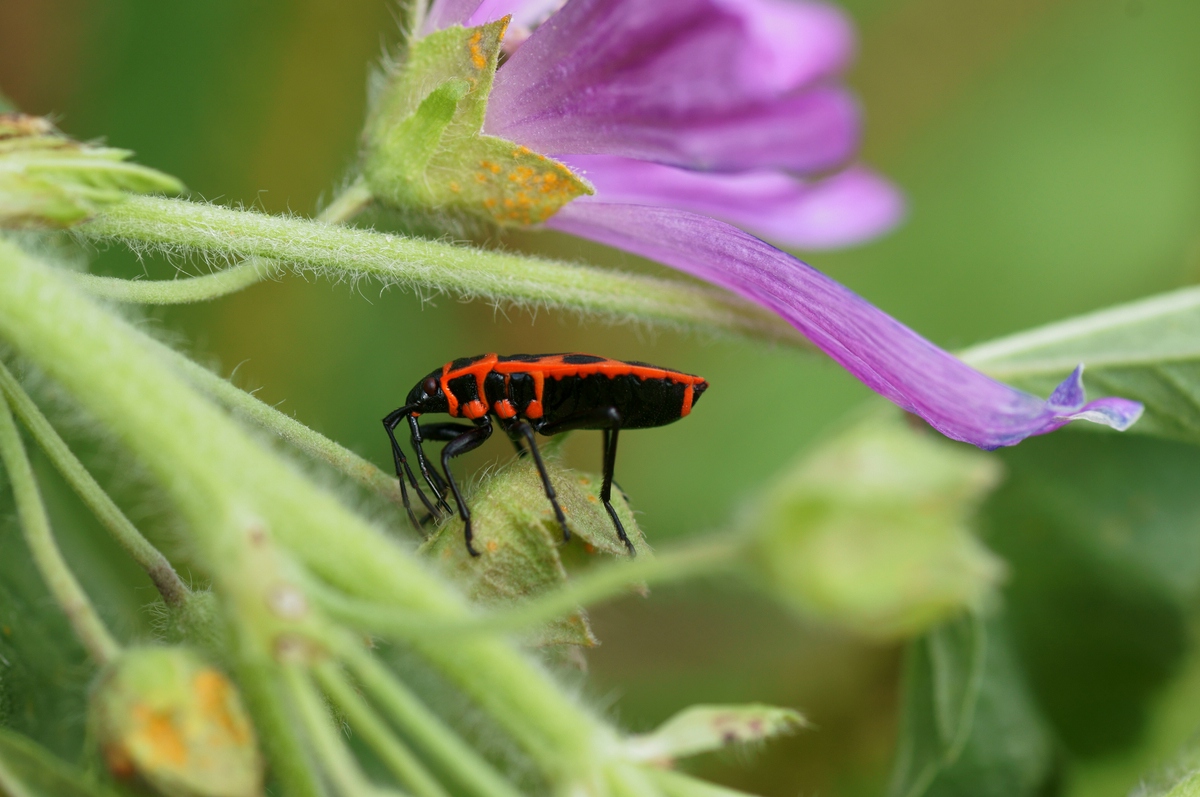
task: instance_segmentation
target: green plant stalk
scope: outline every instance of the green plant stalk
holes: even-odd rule
[[[352,639],[347,639],[336,647],[340,657],[350,668],[365,690],[375,698],[395,722],[413,734],[414,742],[451,777],[470,793],[482,797],[522,797],[519,793],[484,759],[449,728],[379,662]]]
[[[255,584],[252,571],[230,567],[245,558],[253,534],[237,517],[257,514],[274,537],[317,576],[353,595],[450,619],[467,614],[465,600],[384,535],[245,432],[160,363],[143,333],[73,290],[65,279],[7,242],[0,245],[0,335],[67,389],[101,424],[129,447],[159,479],[187,517],[200,562],[207,564],[216,591],[247,611],[259,611],[268,585]],[[414,647],[513,736],[551,782],[564,787],[580,781],[593,782],[607,751],[616,749],[615,733],[566,696],[549,677],[508,643],[488,637],[414,644]],[[257,639],[263,656],[270,650],[270,639]],[[250,584],[230,576],[250,574]]]
[[[17,776],[12,773],[3,759],[0,759],[0,793],[8,797],[40,797],[27,789]]]
[[[164,555],[147,540],[124,514],[76,457],[9,370],[0,362],[0,391],[7,400],[16,414],[70,485],[113,537],[145,571],[169,606],[180,606],[190,592]]]
[[[237,292],[266,279],[277,276],[284,270],[273,262],[260,258],[251,258],[230,267],[207,275],[173,280],[130,280],[78,272],[72,276],[82,288],[95,297],[126,303],[165,305],[182,304],[206,301]]]
[[[410,640],[415,638],[509,633],[522,631],[570,614],[579,608],[626,594],[640,584],[661,584],[735,570],[739,566],[742,543],[736,539],[715,539],[691,544],[653,557],[645,556],[632,560],[622,560],[598,567],[568,581],[564,587],[532,598],[510,609],[489,612],[459,621],[432,621],[400,614],[387,607],[342,596],[326,588],[315,587],[313,594],[329,613],[347,624],[376,634]]]
[[[319,693],[310,680],[307,673],[297,665],[284,667],[284,680],[286,689],[304,727],[310,748],[320,762],[327,777],[335,786],[335,791],[347,797],[357,797],[375,794],[394,794],[394,792],[374,786],[364,774],[333,724],[333,720],[326,708]]]
[[[317,216],[318,221],[333,224],[345,223],[359,214],[374,202],[374,198],[363,177],[359,177],[341,191]]]
[[[401,784],[417,797],[449,797],[449,793],[445,790],[412,752],[400,742],[366,701],[357,693],[340,668],[326,661],[313,669],[318,683],[333,704],[344,713],[348,722],[354,730],[372,748]],[[489,792],[482,792],[479,797],[489,797]]]
[[[150,341],[152,346],[162,359],[173,367],[195,386],[225,406],[278,436],[286,442],[315,459],[323,461],[383,498],[401,507],[402,497],[396,477],[382,470],[361,456],[310,428],[165,345],[156,341]]]
[[[242,694],[253,715],[256,730],[270,760],[273,777],[279,784],[281,793],[287,797],[327,797],[313,762],[294,731],[295,719],[281,692],[279,667],[273,663],[238,658],[235,662],[235,670]]]
[[[120,647],[101,619],[64,559],[54,539],[33,471],[7,400],[0,402],[0,456],[9,475],[24,536],[34,562],[56,601],[67,616],[75,633],[96,663],[102,665],[112,661],[120,652]]]
[[[667,797],[749,797],[747,793],[697,780],[685,774],[669,769],[647,768],[650,777]]]
[[[259,282],[280,276],[285,269],[279,264],[262,258],[252,257],[227,268],[210,274],[182,279],[149,281],[123,279],[80,273],[74,275],[80,286],[93,296],[126,303],[165,305],[193,303],[207,301],[238,292]],[[318,216],[318,221],[333,224],[343,223],[354,217],[374,200],[363,181],[359,179],[342,191]]]
[[[416,289],[449,291],[463,296],[530,307],[563,309],[612,320],[664,325],[710,333],[721,332],[808,346],[798,332],[772,313],[717,289],[525,256],[334,226],[325,223],[277,217],[178,200],[132,197],[76,229],[89,238],[120,239],[135,247],[163,246],[175,251],[183,249],[229,259],[260,257],[337,277],[365,276]]]

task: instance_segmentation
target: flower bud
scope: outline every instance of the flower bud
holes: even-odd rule
[[[83,144],[59,134],[46,119],[17,113],[0,113],[0,229],[35,228],[65,228],[90,218],[106,205],[122,201],[127,193],[180,192],[183,187],[176,179],[158,171],[127,162],[130,151]]]
[[[968,524],[979,502],[1000,481],[999,463],[985,454],[934,438],[889,416],[855,427],[812,452],[768,491],[750,524],[753,536],[747,553],[758,584],[802,612],[871,635],[887,637],[914,634],[983,597],[1003,573],[1003,564],[972,535]]]
[[[139,777],[160,792],[173,797],[254,797],[262,794],[262,766],[252,726],[234,685],[220,672],[183,647],[139,647],[126,650],[102,672],[90,696],[90,720],[110,772],[120,779]]]
[[[531,457],[521,457],[488,475],[470,497],[475,548],[481,555],[473,558],[466,549],[461,520],[443,524],[421,551],[462,587],[469,598],[487,607],[504,607],[557,588],[568,580],[570,571],[599,555],[628,556],[599,497],[600,478],[566,469],[552,456],[546,457],[546,467],[572,534],[570,542],[564,545],[561,531]],[[582,608],[564,618],[555,620],[538,629],[528,641],[536,646],[569,645],[592,647],[597,643]],[[639,527],[619,490],[613,490],[612,503],[640,557],[650,555]]]
[[[409,211],[421,208],[431,213],[452,213],[502,225],[527,225],[540,223],[577,196],[593,193],[591,187],[561,163],[509,141],[483,134],[484,119],[508,19],[473,28],[453,27],[438,31],[411,43],[404,63],[389,70],[378,92],[365,131],[364,176],[373,195],[383,203]]]

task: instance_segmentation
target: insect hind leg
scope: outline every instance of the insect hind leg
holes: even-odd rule
[[[611,502],[611,498],[618,436],[622,423],[622,416],[616,407],[609,406],[591,409],[549,424],[545,424],[538,430],[546,436],[579,429],[602,429],[604,434],[603,471],[603,479],[600,498],[613,523],[619,539],[625,545],[631,556],[636,556],[636,550]]]

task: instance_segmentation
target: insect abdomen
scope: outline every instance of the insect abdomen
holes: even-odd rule
[[[583,354],[523,355],[500,356],[489,354],[457,360],[444,368],[442,383],[448,399],[450,415],[474,419],[490,413],[504,419],[520,416],[541,424],[565,419],[609,406],[616,408],[622,415],[622,428],[643,428],[664,425],[686,416],[697,398],[708,386],[702,378],[642,363],[621,361]]]

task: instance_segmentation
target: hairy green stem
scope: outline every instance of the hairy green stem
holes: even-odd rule
[[[163,554],[143,536],[76,457],[10,371],[0,362],[0,392],[8,401],[12,408],[59,471],[97,518],[113,537],[145,571],[169,607],[181,605],[190,591]]]
[[[306,673],[297,665],[284,667],[284,679],[287,691],[304,727],[309,745],[330,781],[334,784],[336,792],[347,797],[368,797],[372,795],[397,794],[391,791],[374,786],[364,775],[338,731],[333,727],[333,720],[326,708],[317,690]]]
[[[81,287],[93,296],[125,303],[164,305],[193,303],[207,301],[238,292],[264,280],[278,277],[285,270],[279,264],[263,258],[251,257],[228,268],[205,275],[173,280],[131,280],[81,273],[73,275]],[[374,200],[363,181],[359,179],[345,189],[318,215],[318,221],[333,224],[343,223],[354,217]]]
[[[397,479],[359,455],[255,397],[169,347],[156,341],[152,344],[158,354],[194,385],[228,408],[274,434],[309,456],[326,463],[381,497],[400,507],[403,502]]]
[[[0,793],[8,797],[40,797],[27,789],[24,784],[9,768],[3,758],[0,758]]]
[[[280,786],[281,793],[287,797],[326,797],[313,761],[297,736],[292,707],[279,683],[280,677],[279,667],[273,663],[241,659],[235,660],[235,671],[242,694],[253,714],[255,727],[270,762],[273,776]]]
[[[125,303],[165,305],[184,304],[207,301],[240,291],[265,279],[279,275],[283,271],[279,265],[262,258],[250,258],[231,267],[206,275],[173,280],[130,280],[76,272],[73,277],[80,286],[93,296]]]
[[[738,540],[719,539],[692,544],[654,557],[645,556],[632,560],[622,560],[596,568],[568,582],[563,587],[532,598],[512,608],[457,621],[436,620],[399,613],[387,607],[345,597],[327,588],[315,587],[312,592],[330,614],[348,624],[373,633],[404,639],[427,637],[510,633],[524,630],[570,614],[578,608],[620,596],[641,583],[660,584],[723,572],[738,567],[740,544]]]
[[[24,536],[34,562],[51,593],[68,618],[75,633],[94,660],[102,665],[112,661],[120,652],[120,647],[101,619],[64,559],[55,541],[33,471],[7,400],[0,400],[0,458],[8,472]]]
[[[260,257],[337,277],[367,276],[414,289],[441,290],[501,303],[570,310],[611,320],[649,323],[713,333],[722,332],[807,345],[799,333],[773,314],[718,289],[496,251],[333,226],[325,223],[278,217],[179,200],[133,197],[76,229],[88,237],[123,240],[134,246],[163,246],[174,250],[183,249],[230,259]]]
[[[197,559],[213,578],[214,592],[228,604],[231,618],[242,618],[242,634],[254,642],[254,656],[282,656],[295,647],[263,634],[284,620],[266,617],[272,585],[253,566],[256,542],[268,534],[291,559],[348,594],[453,620],[468,613],[464,599],[389,538],[252,437],[162,363],[146,335],[75,291],[64,277],[7,243],[0,244],[0,336],[58,381],[100,424],[128,446],[160,481],[190,521],[190,533]],[[519,651],[501,639],[478,637],[413,643],[415,649],[509,733],[555,786],[566,788],[579,781],[592,782],[608,751],[616,749],[615,732],[587,712]]]
[[[317,216],[318,221],[334,224],[344,223],[355,217],[373,203],[374,198],[364,179],[359,177],[336,196]]]
[[[349,667],[363,687],[381,706],[439,768],[469,793],[478,797],[522,797],[519,793],[484,759],[449,728],[378,661],[352,639],[338,646],[338,654]]]
[[[651,779],[662,791],[668,797],[751,797],[747,793],[697,780],[692,777],[674,770],[649,767],[645,768]]]
[[[418,797],[449,797],[449,793],[445,790],[412,752],[400,742],[370,705],[359,695],[338,666],[326,662],[314,667],[314,674],[319,684],[334,705],[344,713],[350,726],[371,747],[404,787]]]

